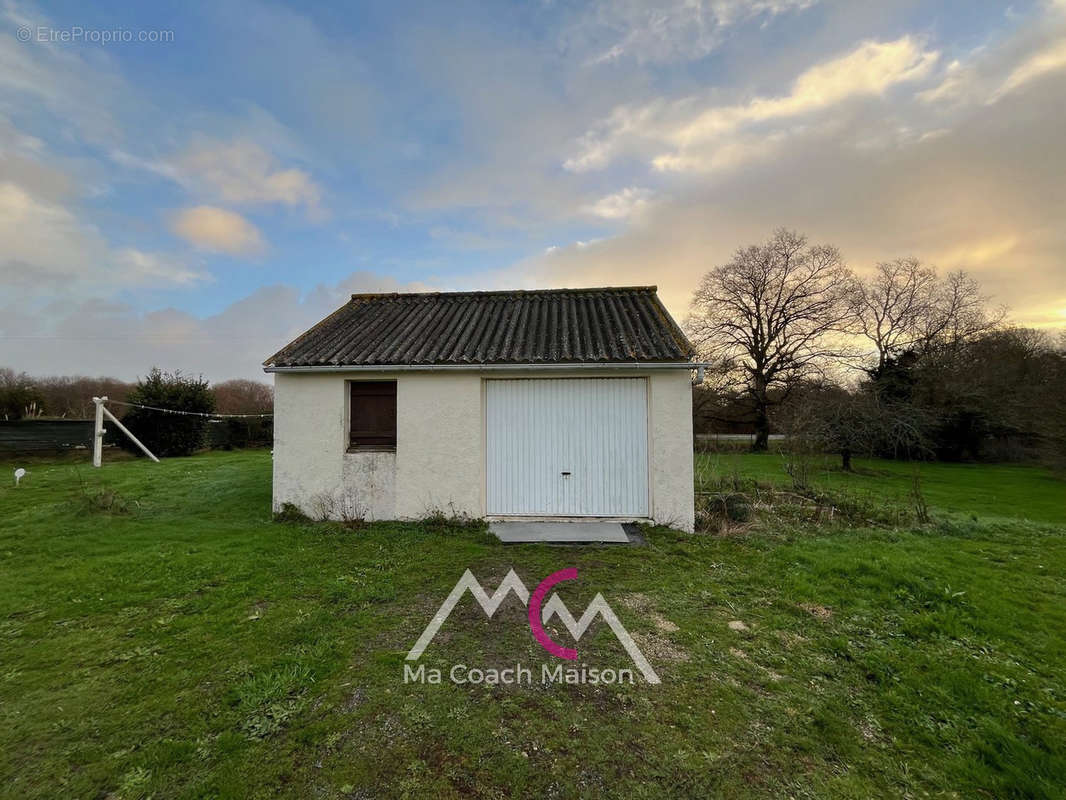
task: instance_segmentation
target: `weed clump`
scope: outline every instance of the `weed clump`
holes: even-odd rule
[[[294,504],[290,503],[284,503],[280,511],[274,513],[273,518],[275,522],[286,523],[298,523],[300,524],[312,522],[311,518],[307,515],[298,507]]]
[[[456,510],[453,503],[449,503],[447,509],[436,507],[427,510],[421,521],[423,528],[432,533],[442,534],[469,531],[485,530],[487,526],[484,520]]]
[[[77,481],[70,504],[79,512],[87,514],[99,514],[118,515],[130,513],[133,505],[137,505],[136,501],[130,501],[111,486],[103,485],[90,486],[81,470],[75,467],[75,474]]]
[[[833,491],[795,483],[790,489],[751,479],[742,479],[738,475],[713,477],[707,474],[697,474],[695,529],[699,532],[729,533],[767,520],[802,525],[864,525],[891,527],[931,521],[919,486],[915,485],[909,504],[891,503],[858,493],[837,490]]]
[[[110,486],[94,487],[87,485],[79,471],[78,476],[79,480],[72,504],[80,513],[117,515],[131,513],[131,502],[124,497],[116,490]]]
[[[745,493],[727,490],[698,495],[696,503],[696,529],[700,531],[727,530],[732,524],[751,522],[754,512],[751,500]]]
[[[87,492],[84,496],[84,503],[86,510],[90,512],[110,514],[126,514],[130,512],[130,503],[116,491],[110,488],[103,488],[93,492]]]
[[[301,665],[290,665],[248,676],[231,689],[231,700],[243,714],[239,727],[249,739],[263,739],[277,733],[307,706],[307,694],[315,679],[311,668]]]

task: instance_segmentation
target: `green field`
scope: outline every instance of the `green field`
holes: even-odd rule
[[[1000,517],[1066,524],[1066,482],[1049,471],[1030,466],[1009,464],[963,464],[910,462],[855,458],[853,472],[840,471],[838,457],[818,456],[811,460],[810,479],[815,486],[828,488],[842,497],[875,503],[909,504],[915,476],[928,503],[947,517],[987,518]],[[696,456],[696,476],[710,479],[733,476],[785,486],[792,481],[786,470],[787,458],[783,453],[701,453]]]
[[[730,535],[686,535],[664,529],[646,530],[647,547],[501,546],[477,526],[378,524],[357,528],[270,520],[270,455],[243,451],[150,463],[126,460],[95,471],[81,465],[36,463],[21,489],[0,487],[0,793],[11,798],[406,797],[1062,797],[1066,771],[1066,484],[1032,467],[924,465],[921,480],[935,521],[919,528],[821,526],[761,517]],[[601,591],[664,681],[631,685],[413,685],[402,682],[403,656],[466,568],[491,591],[512,566],[530,588],[554,570],[574,565],[580,578],[557,588],[575,616]],[[510,596],[490,622],[467,596],[421,659],[429,666],[541,664],[552,660],[532,639],[522,604]],[[883,505],[910,502],[911,466],[861,461],[858,476],[819,470],[815,481]],[[779,456],[699,456],[702,471],[787,483]],[[597,621],[578,645],[581,662],[623,668],[628,658],[606,626]]]

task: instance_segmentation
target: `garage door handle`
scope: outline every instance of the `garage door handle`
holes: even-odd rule
[[[571,472],[569,471],[565,471],[561,472],[561,474],[562,476],[567,477],[571,476]]]

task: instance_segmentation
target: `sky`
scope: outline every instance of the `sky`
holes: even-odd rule
[[[210,378],[265,378],[260,362],[356,292],[654,285],[679,321],[702,274],[783,225],[838,248],[860,276],[881,261],[912,255],[945,271],[965,268],[1023,325],[1066,327],[1066,2],[750,0],[298,3],[29,3],[0,0],[0,364],[35,374],[109,375],[130,380],[156,366]]]

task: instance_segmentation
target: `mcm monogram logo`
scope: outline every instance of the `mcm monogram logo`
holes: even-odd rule
[[[577,643],[598,614],[607,624],[649,684],[660,684],[660,679],[635,642],[601,594],[597,593],[579,619],[575,619],[561,598],[555,592],[544,602],[549,591],[559,582],[578,579],[577,568],[572,567],[552,573],[540,583],[531,594],[512,568],[490,597],[469,569],[465,571],[406,656],[407,661],[418,660],[465,593],[469,591],[490,620],[507,595],[512,592],[527,606],[530,629],[538,643],[548,652],[561,659],[577,660],[577,649],[559,644],[550,637],[544,627],[555,616]]]

